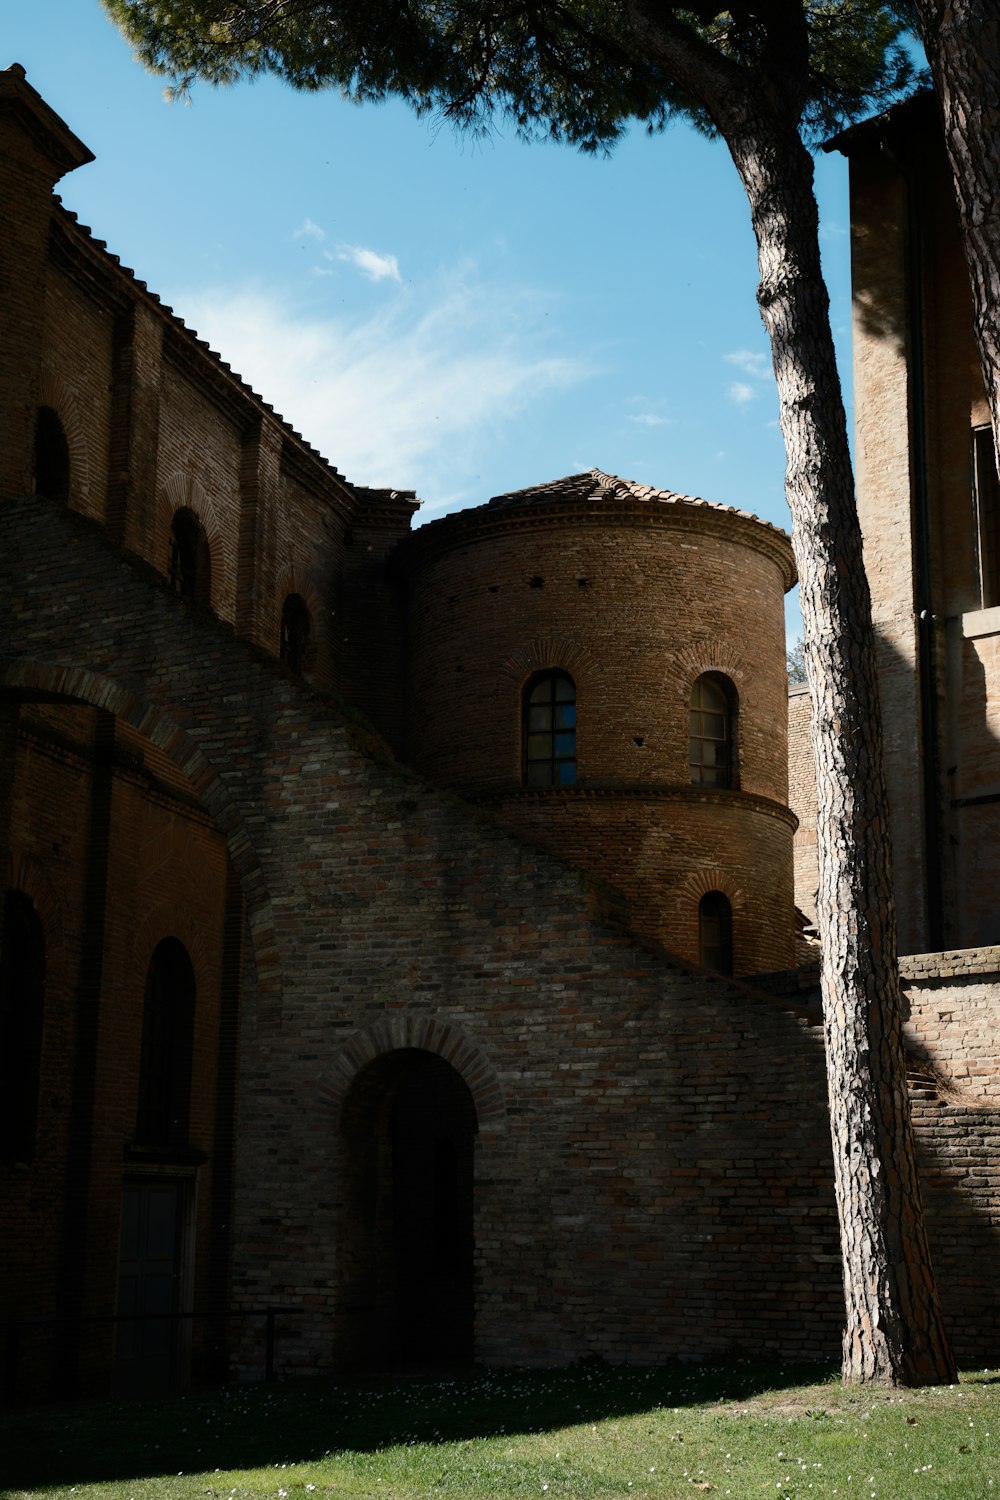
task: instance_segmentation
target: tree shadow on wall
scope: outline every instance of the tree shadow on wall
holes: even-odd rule
[[[906,1049],[919,1172],[932,1264],[953,1349],[960,1368],[1000,1361],[1000,1281],[996,1275],[1000,1257],[1000,1231],[994,1218],[1000,1153],[1000,1112],[980,1097],[970,1097],[956,1081],[944,1073],[927,1047],[908,1035]],[[949,992],[962,991],[983,978],[974,975],[965,981],[949,980]]]
[[[371,1452],[398,1444],[452,1442],[551,1430],[600,1420],[720,1401],[740,1401],[770,1390],[817,1383],[837,1377],[829,1364],[800,1365],[756,1362],[735,1355],[730,1361],[702,1366],[608,1367],[596,1361],[557,1371],[452,1372],[454,1377],[340,1384],[320,1379],[221,1388],[154,1402],[93,1402],[35,1408],[7,1415],[0,1423],[4,1491],[51,1485],[268,1466],[319,1459],[331,1451]]]

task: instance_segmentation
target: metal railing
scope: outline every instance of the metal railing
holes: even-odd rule
[[[271,1305],[263,1308],[236,1309],[224,1311],[73,1315],[22,1318],[6,1320],[1,1326],[3,1334],[2,1377],[0,1383],[3,1406],[13,1406],[17,1400],[24,1331],[31,1329],[65,1327],[78,1329],[119,1324],[168,1322],[174,1324],[199,1321],[230,1324],[233,1320],[265,1319],[264,1348],[264,1379],[273,1379],[275,1372],[276,1325],[278,1318],[299,1316],[306,1310],[300,1306]]]

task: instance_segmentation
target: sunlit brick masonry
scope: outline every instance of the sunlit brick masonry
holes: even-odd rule
[[[413,530],[414,495],[354,486],[313,450],[60,204],[53,187],[91,155],[15,66],[0,74],[0,171],[9,229],[1,241],[0,767],[2,1304],[8,1397],[156,1390],[212,1378],[261,1376],[269,1353],[281,1373],[450,1363],[561,1364],[590,1355],[641,1363],[748,1348],[801,1357],[837,1354],[842,1308],[815,970],[794,968],[809,907],[811,806],[800,694],[788,743],[782,601],[795,576],[787,537],[744,512],[587,470]],[[943,1297],[960,1359],[995,1357],[995,1031],[998,949],[960,947],[905,960],[914,1098]],[[956,866],[989,887],[988,856],[963,849]],[[962,641],[985,641],[989,620],[962,618]],[[983,781],[962,786],[964,828]]]

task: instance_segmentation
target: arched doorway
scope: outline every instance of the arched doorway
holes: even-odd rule
[[[393,1052],[373,1062],[356,1080],[345,1102],[342,1125],[346,1153],[339,1279],[341,1354],[345,1362],[380,1367],[435,1365],[467,1362],[473,1354],[473,1169],[476,1114],[470,1091],[456,1070],[438,1055],[411,1047]]]

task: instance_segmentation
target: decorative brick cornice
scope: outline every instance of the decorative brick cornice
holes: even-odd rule
[[[126,314],[130,304],[129,289],[116,259],[106,253],[103,243],[93,239],[75,223],[74,217],[64,211],[53,215],[49,237],[49,256],[51,263],[72,279],[97,306],[117,317]]]
[[[505,534],[590,525],[606,530],[619,525],[630,529],[657,528],[710,535],[739,543],[768,557],[780,571],[786,591],[792,587],[797,577],[789,539],[784,531],[744,511],[671,492],[638,485],[595,470],[492,499],[485,505],[456,512],[419,528],[404,544],[403,559],[416,568],[456,547]]]
[[[24,67],[16,61],[0,72],[0,114],[14,119],[45,156],[53,169],[53,180],[94,160],[94,155],[28,82]]]
[[[785,823],[793,832],[798,826],[798,818],[787,806],[773,799],[760,795],[735,790],[692,785],[618,784],[603,783],[599,785],[578,784],[570,787],[529,787],[513,786],[489,792],[472,789],[459,789],[459,795],[470,804],[486,807],[502,802],[539,801],[568,806],[593,800],[670,801],[738,808]]]

